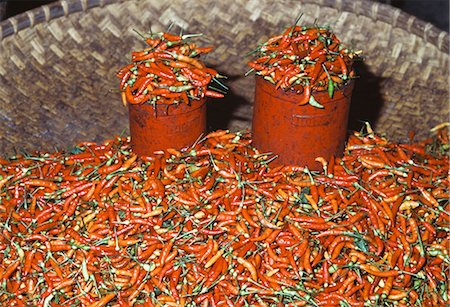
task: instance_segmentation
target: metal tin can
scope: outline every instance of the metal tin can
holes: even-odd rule
[[[322,168],[321,164],[314,160],[318,157],[324,157],[327,161],[333,156],[338,156],[342,155],[347,134],[348,117],[354,81],[350,82],[341,89],[335,91],[332,98],[327,92],[311,92],[315,99],[325,108],[319,108],[309,105],[297,105],[304,95],[293,91],[286,91],[282,89],[275,89],[274,85],[260,77],[256,76],[255,98],[252,125],[253,144],[262,152],[270,152],[279,156],[271,165],[295,165],[306,166],[312,170],[318,170]]]
[[[162,150],[169,148],[180,149],[191,145],[206,131],[206,98],[198,100],[194,100],[188,105],[184,103],[171,105],[159,104],[152,105],[148,104],[129,104],[129,120],[132,150],[138,155],[143,156],[152,155],[155,151]]]

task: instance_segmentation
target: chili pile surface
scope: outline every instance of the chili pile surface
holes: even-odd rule
[[[220,82],[218,78],[224,78],[217,71],[206,66],[198,57],[202,54],[206,54],[213,50],[213,47],[198,47],[191,39],[201,34],[176,35],[163,32],[156,33],[145,39],[148,47],[140,51],[132,51],[132,63],[121,68],[116,75],[121,79],[119,86],[122,96],[123,103],[140,104],[144,103],[155,104],[169,104],[184,103],[189,104],[190,99],[197,99],[205,97],[223,98],[223,93],[228,88]]]
[[[356,133],[350,137],[344,157],[328,161],[321,160],[325,170],[316,174],[295,165],[269,169],[270,156],[253,150],[248,134],[215,131],[186,151],[167,150],[153,157],[140,159],[133,155],[127,138],[118,138],[101,144],[81,143],[71,152],[27,154],[0,160],[0,301],[3,306],[132,306],[193,306],[242,306],[252,304],[262,306],[358,306],[369,305],[428,306],[449,303],[449,177],[448,145],[446,134],[415,144],[392,143],[374,133]]]

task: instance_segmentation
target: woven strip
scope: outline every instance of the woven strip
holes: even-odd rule
[[[247,69],[244,54],[271,35],[279,32],[294,21],[299,13],[303,11],[302,24],[312,24],[316,18],[320,24],[329,24],[342,40],[354,48],[364,50],[365,60],[358,68],[359,76],[354,95],[350,128],[357,129],[363,120],[370,120],[377,131],[384,132],[391,138],[402,140],[412,128],[422,137],[426,136],[430,127],[448,119],[449,34],[387,5],[365,1],[337,0],[270,1],[252,0],[241,1],[133,0],[124,1],[100,0],[64,0],[16,16],[0,23],[0,115],[1,155],[11,154],[15,150],[67,148],[80,141],[100,141],[121,133],[128,133],[127,111],[121,106],[115,74],[118,68],[129,62],[130,50],[144,47],[143,42],[133,30],[146,31],[162,31],[173,23],[176,29],[191,33],[200,32],[205,34],[202,44],[215,44],[216,50],[204,60],[229,77],[230,93],[224,101],[211,102],[209,108],[209,129],[226,128],[241,129],[250,128],[254,87],[253,77],[242,77]]]

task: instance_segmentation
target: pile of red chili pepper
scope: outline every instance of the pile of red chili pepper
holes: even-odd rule
[[[299,101],[299,105],[309,104],[321,107],[311,93],[318,91],[328,91],[331,98],[335,90],[344,86],[354,77],[353,62],[359,53],[344,47],[334,33],[328,27],[312,26],[301,26],[295,25],[287,28],[283,34],[270,37],[267,41],[259,45],[256,49],[249,53],[256,58],[247,64],[252,68],[247,74],[253,71],[275,85],[275,89],[293,90],[299,93],[305,93],[303,100]]]
[[[322,162],[324,171],[318,172],[295,166],[268,167],[271,157],[254,149],[247,133],[212,132],[186,151],[168,150],[153,157],[137,158],[130,150],[128,139],[120,137],[100,144],[82,143],[70,152],[24,154],[0,161],[0,301],[2,306],[193,306],[305,306],[443,306],[449,303],[449,242],[450,228],[448,133],[421,142],[400,144],[389,141],[367,130],[350,136],[344,157]]]
[[[171,104],[184,103],[189,104],[190,100],[206,97],[222,98],[227,88],[219,79],[223,77],[215,70],[206,66],[197,56],[209,53],[214,47],[199,47],[190,40],[201,34],[194,34],[178,35],[162,32],[153,34],[145,40],[148,45],[144,50],[132,52],[132,62],[120,69],[116,76],[121,79],[120,84],[123,104],[140,104],[144,103],[155,104]]]

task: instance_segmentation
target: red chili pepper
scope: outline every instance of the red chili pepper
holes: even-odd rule
[[[204,94],[207,97],[219,98],[223,98],[225,96],[221,93],[220,93],[210,90],[206,90]]]
[[[308,103],[309,103],[310,98],[311,94],[311,86],[310,84],[306,84],[308,85],[304,86],[304,92],[303,92],[301,100],[297,102],[297,105],[304,105]]]
[[[18,267],[20,265],[20,261],[18,260],[17,260],[7,267],[7,269],[2,273],[4,274],[0,274],[0,280],[3,281],[9,278],[14,272]]]
[[[348,75],[347,65],[346,64],[342,56],[338,56],[337,59],[340,64],[342,73],[344,75]]]

